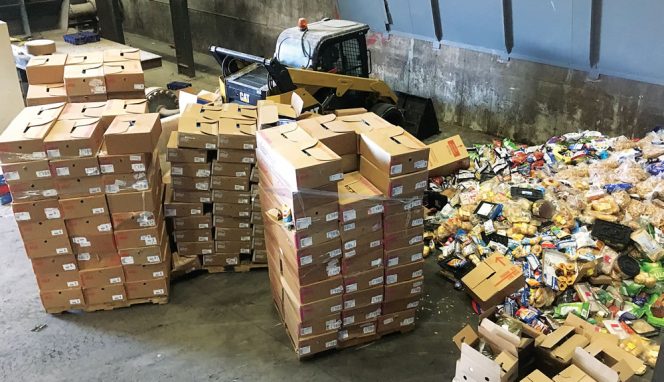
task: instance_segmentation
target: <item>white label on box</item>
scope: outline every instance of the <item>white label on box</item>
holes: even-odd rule
[[[249,144],[245,143],[243,145],[243,149],[248,150],[252,150],[254,149],[254,145],[253,144]]]
[[[328,277],[336,276],[337,275],[341,273],[341,268],[342,267],[338,266],[327,267],[327,273]]]
[[[138,181],[132,185],[132,188],[139,191],[146,190],[149,188],[148,181],[146,180],[140,180]]]
[[[101,173],[105,174],[114,173],[114,165],[112,164],[102,164],[104,165],[100,165]]]
[[[334,230],[326,233],[327,240],[328,239],[332,239],[336,238],[340,236],[340,234],[339,230]]]
[[[382,294],[380,295],[374,296],[371,298],[371,302],[372,304],[377,303],[379,303],[383,301],[383,296]]]
[[[381,203],[370,208],[368,211],[369,214],[375,214],[384,212],[384,207]]]
[[[96,215],[105,213],[105,209],[102,207],[98,207],[96,208],[92,208],[92,211],[93,215]]]
[[[334,319],[326,321],[326,330],[335,330],[339,328],[340,328],[341,324],[340,320],[336,319]]]
[[[377,258],[379,259],[373,259],[375,260],[371,261],[371,266],[374,267],[380,266],[382,263],[382,258]]]
[[[307,255],[300,258],[300,265],[302,266],[306,265],[311,264],[313,260],[311,255]]]
[[[342,330],[344,331],[339,331],[339,338],[343,340],[343,339],[347,339],[349,336],[348,331],[346,330]]]
[[[55,230],[51,230],[51,236],[59,236],[64,234],[64,230],[62,229],[57,229]]]
[[[28,212],[15,212],[14,214],[16,222],[17,221],[27,221],[31,219],[30,213]]]
[[[296,229],[304,229],[308,228],[311,224],[312,220],[311,217],[306,217],[302,218],[296,219]]]
[[[205,163],[206,159],[205,157],[194,157],[194,163]]]
[[[228,258],[226,259],[226,263],[230,265],[237,265],[238,263],[238,258],[236,257],[231,257],[233,258]]]
[[[387,262],[388,267],[392,267],[398,265],[399,263],[399,258],[397,257],[389,259],[388,260],[388,264]]]
[[[112,301],[119,301],[124,300],[124,296],[121,294],[117,295],[112,295]]]
[[[379,316],[381,311],[379,308],[377,311],[371,312],[366,315],[366,319],[371,319],[375,318]]]
[[[144,164],[142,163],[133,163],[135,164],[131,164],[131,167],[134,172],[145,172],[146,170],[146,168]]]
[[[234,185],[234,190],[237,191],[243,191],[245,190],[245,186],[243,185]]]
[[[413,324],[415,319],[413,318],[415,317],[411,317],[404,319],[400,324],[401,326],[405,326]]]
[[[156,245],[158,244],[157,239],[156,237],[147,237],[144,239],[145,245]]]
[[[353,300],[348,300],[344,302],[344,308],[346,309],[350,309],[354,307],[355,307],[356,303],[355,304],[355,299],[351,299]]]
[[[6,180],[19,180],[20,178],[20,176],[18,172],[16,171],[10,171],[12,172],[8,172],[4,173],[4,175]]]
[[[355,248],[357,244],[355,239],[344,243],[344,250],[349,250]]]
[[[304,327],[300,329],[300,335],[305,336],[311,334],[313,331],[312,327]]]
[[[51,177],[51,173],[50,170],[42,170],[40,171],[36,171],[36,177],[38,178],[42,178]]]
[[[356,219],[356,212],[354,209],[350,209],[352,210],[343,211],[342,216],[344,221],[348,221]]]
[[[65,284],[67,284],[67,287],[75,287],[79,286],[79,282],[77,281],[69,281]]]
[[[92,156],[92,149],[90,148],[80,148],[79,151],[79,156],[81,157]]]
[[[58,158],[61,156],[60,153],[59,149],[51,149],[46,151],[49,158]]]
[[[327,253],[327,254],[330,258],[334,258],[340,256],[342,252],[341,253],[341,249],[336,249],[334,250]]]
[[[393,187],[392,190],[391,196],[395,196],[400,195],[403,193],[403,186],[395,186],[397,187]]]
[[[418,281],[414,283],[413,282],[413,286],[418,287],[422,286],[423,282],[422,281]]]
[[[243,254],[251,254],[251,248],[244,248],[240,250],[240,253]]]
[[[106,93],[106,87],[104,86],[93,86],[95,87],[91,87],[93,95],[94,94],[102,94]]]
[[[207,229],[209,228],[209,224],[207,223],[199,223],[198,226],[199,229]]]
[[[416,294],[421,292],[421,287],[414,287],[416,288],[412,288],[410,294]]]
[[[68,271],[76,270],[76,264],[72,263],[62,264],[63,270]]]
[[[312,237],[305,237],[300,240],[300,247],[302,248],[311,246],[313,244],[313,240]]]
[[[207,182],[199,182],[195,183],[195,189],[198,190],[207,191],[209,188],[209,183]]]
[[[134,258],[131,256],[123,256],[125,257],[121,257],[121,263],[124,265],[130,265],[134,264]]]
[[[414,208],[422,205],[422,201],[421,199],[417,199],[405,204],[404,205],[404,210],[410,210]]]
[[[31,156],[35,159],[42,159],[46,157],[46,153],[41,151],[37,151],[39,152],[33,152]]]
[[[346,289],[346,293],[349,293],[357,291],[357,283],[355,283],[347,285],[345,289]]]
[[[393,321],[394,323],[394,318],[390,317],[391,318],[388,318],[384,320],[383,319],[383,324],[386,325],[388,325],[392,323]]]
[[[202,249],[201,252],[203,254],[211,254],[213,253],[211,249]]]
[[[175,209],[170,209],[166,208],[165,207],[164,212],[165,217],[171,217],[176,216],[177,210]]]
[[[374,323],[363,328],[363,333],[366,334],[374,333],[375,331],[375,327]]]
[[[157,296],[158,295],[163,295],[165,294],[165,290],[161,288],[157,289],[154,289],[153,291],[153,295]]]
[[[240,239],[240,241],[251,241],[251,236],[241,236]]]
[[[423,272],[423,270],[419,269],[421,270],[414,271],[412,274],[412,278],[416,278],[422,276]]]
[[[139,226],[142,227],[152,227],[156,225],[156,223],[154,219],[150,219],[148,220],[143,220],[139,221]]]
[[[418,307],[419,303],[419,301],[414,301],[416,302],[412,302],[407,305],[408,310],[409,309],[412,309]]]
[[[414,219],[411,224],[411,227],[415,227],[423,225],[423,218],[417,218],[419,219]]]
[[[147,256],[147,258],[146,258],[149,263],[156,263],[160,262],[161,259],[160,258],[158,255],[150,255],[152,256]]]
[[[355,229],[356,225],[355,223],[348,223],[343,226],[344,233],[345,232]]]
[[[338,220],[338,212],[333,212],[326,215],[326,222],[332,221],[334,220]]]
[[[201,210],[199,209],[191,209],[190,211],[190,215],[199,215],[201,214]],[[174,214],[173,216],[175,216]]]
[[[247,198],[240,198],[242,199],[238,199],[238,204],[249,204],[250,202],[251,201]]]
[[[210,170],[204,169],[198,169],[196,172],[196,177],[206,177],[210,176]]]
[[[387,275],[386,280],[386,284],[392,284],[396,283],[398,279],[398,275],[397,274],[393,274],[391,275]]]
[[[44,210],[46,218],[49,219],[58,219],[62,216],[61,215],[59,208],[45,208]]]
[[[109,232],[112,230],[112,226],[111,223],[105,223],[97,226],[97,228],[99,232]]]
[[[417,169],[422,169],[427,168],[428,164],[428,161],[426,160],[419,160],[414,163],[414,167]]]
[[[136,90],[144,90],[145,88],[145,84],[140,83],[136,83],[133,86],[135,91]]]
[[[370,279],[369,285],[371,286],[378,285],[383,283],[383,276],[378,276],[380,277],[375,278],[371,280]]]
[[[70,299],[69,302],[70,305],[80,305],[81,303],[81,299]]]
[[[69,176],[70,174],[69,168],[67,167],[57,167],[56,170],[56,175],[59,176]]]
[[[420,251],[420,253],[418,253],[411,255],[411,261],[413,262],[418,261],[422,259],[423,259],[423,255]]]
[[[381,241],[380,239],[378,240],[372,241],[370,244],[370,248],[374,248],[377,247],[381,245]]]
[[[116,277],[114,278],[110,278],[109,281],[110,284],[117,284],[122,282],[122,279],[120,277]]]
[[[84,169],[87,176],[93,176],[100,175],[99,168],[97,167],[89,167]]]
[[[238,216],[243,217],[249,217],[250,215],[250,213],[248,212],[239,212]]]
[[[342,287],[344,286],[338,286],[338,287],[331,289],[330,290],[330,295],[335,295],[343,293],[344,288]]]
[[[299,355],[305,355],[310,353],[310,346],[306,346],[304,347],[300,347],[298,351]]]
[[[49,189],[42,191],[42,195],[46,197],[57,196],[57,194],[58,194],[56,189]]]
[[[115,193],[119,192],[119,188],[118,186],[114,184],[109,184],[111,185],[106,185],[105,188],[106,193]]]
[[[205,236],[199,236],[198,239],[199,242],[205,242],[209,241],[209,237]]]
[[[347,316],[349,317],[344,317],[343,322],[344,325],[350,325],[354,323],[355,321],[355,320],[354,316]]]
[[[337,344],[337,340],[333,340],[326,342],[325,346],[327,350],[327,348],[335,347]]]
[[[206,197],[201,197],[199,200],[200,202],[205,203],[211,203],[211,199]]]
[[[130,155],[130,161],[133,162],[137,162],[142,160],[142,156],[140,155]]]
[[[77,255],[77,260],[82,261],[88,261],[91,259],[91,255],[88,253],[81,253]]]
[[[179,167],[173,167],[175,166],[171,167],[171,174],[174,175],[183,175],[183,168]]]
[[[349,251],[344,254],[345,259],[346,258],[350,258],[356,255],[356,251],[354,250],[350,251]]]
[[[341,311],[342,309],[342,305],[340,304],[333,306],[330,308],[330,311],[334,313],[334,312]]]
[[[84,237],[73,237],[72,240],[73,243],[78,244],[84,242],[88,240]]]
[[[397,165],[392,165],[390,168],[390,175],[394,175],[402,173],[403,169],[403,165],[401,164],[395,164]]]
[[[235,176],[238,177],[245,177],[247,175],[245,171],[239,171],[235,173]]]
[[[424,181],[417,182],[415,186],[415,188],[416,190],[426,188],[427,182],[426,180],[422,180]]]
[[[329,181],[339,181],[343,179],[343,173],[338,173],[329,176]]]
[[[57,248],[56,251],[57,254],[65,254],[69,253],[69,252],[68,248]]]
[[[413,237],[409,240],[409,245],[413,245],[417,243],[419,243],[423,241],[423,237],[422,235],[418,235]]]
[[[94,194],[101,193],[102,191],[100,187],[92,187],[94,188],[89,188],[89,192],[90,194]]]

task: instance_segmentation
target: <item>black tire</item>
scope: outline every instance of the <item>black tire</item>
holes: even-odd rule
[[[371,107],[370,111],[376,114],[390,123],[397,126],[403,126],[405,119],[403,114],[394,104],[382,103],[377,103]]]

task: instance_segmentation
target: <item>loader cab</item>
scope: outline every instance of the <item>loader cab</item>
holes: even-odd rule
[[[309,24],[307,29],[303,31],[296,27],[287,29],[282,32],[277,40],[275,51],[275,57],[283,64],[289,67],[311,69],[317,71],[367,78],[371,72],[369,55],[366,43],[366,37],[369,27],[365,24],[343,20],[323,20]]]

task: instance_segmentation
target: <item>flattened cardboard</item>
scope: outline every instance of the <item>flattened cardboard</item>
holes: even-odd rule
[[[429,176],[446,176],[455,173],[459,170],[468,168],[470,164],[469,156],[465,146],[459,135],[457,135],[426,145],[429,149],[429,160],[428,164]]]
[[[84,158],[74,158],[68,159],[50,160],[49,165],[51,172],[55,178],[77,178],[91,176],[97,176],[101,174],[96,157],[88,157]]]
[[[154,152],[162,130],[159,114],[154,113],[142,114],[120,115],[115,118],[104,134],[106,152],[111,155],[146,153],[150,153]]]
[[[64,82],[68,96],[94,96],[107,94],[103,65],[100,63],[94,63],[92,64],[66,65],[64,71]]]
[[[391,177],[427,170],[428,166],[429,148],[416,138],[402,128],[391,126],[361,133],[360,138],[360,155],[371,163],[386,176]]]
[[[107,93],[115,93],[141,91],[145,91],[145,81],[143,72],[140,61],[129,60],[128,61],[104,63],[103,68],[106,85],[106,89]]]
[[[15,117],[0,135],[0,161],[3,163],[12,163],[46,159],[46,154],[43,145],[44,138],[47,136],[62,110],[64,104],[60,103],[46,105],[26,107]]]
[[[15,219],[20,226],[23,222],[40,221],[55,219],[59,219],[64,216],[58,200],[52,199],[47,200],[26,202],[13,202],[11,206],[14,214]]]
[[[40,160],[36,161],[15,163],[9,163],[0,165],[6,181],[9,185],[15,184],[21,182],[28,182],[36,180],[52,178],[52,174],[47,160]]]
[[[427,186],[428,174],[427,170],[390,177],[389,177],[368,160],[364,157],[360,157],[360,173],[373,184],[386,196],[392,198],[406,198],[423,194]]]
[[[44,148],[49,159],[88,157],[93,157],[97,155],[102,142],[103,131],[98,123],[100,119],[92,118],[87,119],[73,120],[58,120],[53,126],[51,130],[44,140]]]
[[[56,83],[52,84],[39,84],[29,85],[26,97],[26,106],[33,106],[44,105],[53,103],[66,102],[67,100],[66,90],[63,83]]]
[[[487,309],[497,304],[507,296],[523,286],[525,280],[521,268],[512,264],[508,259],[503,256],[498,254],[494,254],[481,263],[474,269],[462,278],[463,284],[467,287],[467,291],[478,303],[483,309]]]
[[[29,84],[45,84],[62,83],[64,75],[64,68],[67,58],[67,54],[55,54],[51,55],[37,56],[31,58],[26,67],[26,73]]]

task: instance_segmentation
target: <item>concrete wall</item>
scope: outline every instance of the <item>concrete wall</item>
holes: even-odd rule
[[[436,51],[430,43],[401,37],[372,34],[369,38],[374,74],[397,90],[434,98],[441,124],[455,124],[500,136],[508,136],[523,142],[542,142],[552,135],[583,129],[596,129],[612,135],[642,136],[657,124],[664,124],[664,86],[655,85],[604,76],[598,81],[588,80],[585,73],[521,60],[501,62],[493,55],[447,46]],[[294,25],[299,17],[306,17],[310,20],[336,16],[336,0],[276,0],[270,1],[254,0],[218,1],[210,0],[189,0],[194,49],[205,51],[210,43],[267,57],[273,53],[275,41],[281,30]],[[125,30],[164,41],[173,42],[168,0],[122,0],[125,10]]]

